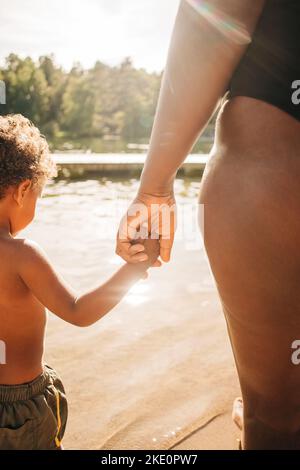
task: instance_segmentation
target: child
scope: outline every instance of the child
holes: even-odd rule
[[[0,449],[62,449],[61,443],[67,420],[67,404],[64,388],[60,379],[55,371],[43,363],[43,351],[46,320],[45,307],[67,322],[83,327],[93,324],[113,308],[122,298],[136,281],[146,276],[146,271],[151,265],[158,264],[159,247],[157,240],[146,240],[145,245],[137,244],[132,246],[132,256],[142,262],[123,265],[106,283],[79,297],[71,290],[56,272],[44,253],[36,243],[25,239],[14,238],[17,233],[28,225],[34,218],[36,203],[48,178],[55,175],[55,166],[50,157],[46,141],[29,121],[21,115],[12,115],[0,118],[0,340],[6,347],[6,364],[0,364],[0,397]]]

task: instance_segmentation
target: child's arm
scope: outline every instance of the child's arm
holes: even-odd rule
[[[108,280],[103,284],[96,288],[78,297],[53,268],[47,257],[40,247],[34,243],[26,240],[22,245],[19,255],[19,259],[20,266],[19,273],[22,280],[34,295],[45,307],[58,316],[68,322],[78,326],[89,326],[98,320],[112,309],[123,297],[135,282],[144,277],[147,269],[154,263],[158,256],[159,252],[159,245],[157,240],[146,240],[145,247],[151,260],[137,264],[125,264]]]

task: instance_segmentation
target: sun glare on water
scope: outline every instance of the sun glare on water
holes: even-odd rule
[[[148,282],[146,283],[142,281],[132,287],[128,293],[124,298],[125,302],[126,302],[131,305],[139,305],[149,300],[149,296],[150,286]]]

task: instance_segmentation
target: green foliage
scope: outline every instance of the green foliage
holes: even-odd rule
[[[118,67],[110,67],[98,61],[91,70],[83,70],[79,64],[74,65],[71,71],[67,72],[56,65],[53,56],[42,56],[36,63],[29,57],[22,59],[14,54],[10,54],[5,61],[5,66],[0,69],[0,79],[5,81],[7,93],[5,105],[1,105],[0,114],[15,113],[21,113],[32,120],[50,140],[63,136],[67,138],[105,137],[110,136],[116,139],[132,140],[149,139],[162,75],[154,73],[150,74],[143,69],[135,69],[128,57]]]
[[[6,105],[0,105],[0,114],[21,113],[31,119],[41,130],[47,138],[52,149],[91,149],[95,152],[113,152],[130,151],[127,146],[127,142],[140,143],[148,143],[151,131],[161,82],[161,74],[147,72],[143,69],[134,68],[130,58],[126,58],[119,66],[111,67],[99,61],[89,70],[83,70],[80,64],[75,64],[68,73],[55,64],[54,56],[42,56],[36,63],[29,57],[22,59],[13,53],[6,58],[4,67],[0,68],[0,80],[4,80],[6,87]],[[214,116],[204,134],[194,147],[194,152],[208,152],[212,144],[215,120]]]

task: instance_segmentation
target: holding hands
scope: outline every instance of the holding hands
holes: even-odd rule
[[[162,264],[158,259],[159,255],[161,260],[165,262],[169,261],[174,238],[176,209],[173,193],[161,195],[156,195],[140,192],[129,207],[120,224],[117,239],[116,253],[126,261],[130,263],[152,266],[158,267]]]

